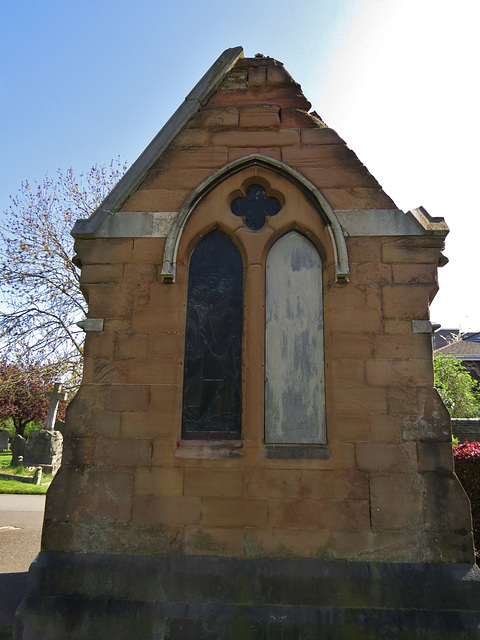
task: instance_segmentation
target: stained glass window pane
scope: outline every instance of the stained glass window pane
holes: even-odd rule
[[[231,211],[238,216],[244,218],[246,226],[250,229],[256,231],[262,229],[265,225],[267,216],[274,216],[281,210],[281,203],[277,198],[270,196],[267,197],[265,188],[257,184],[247,187],[245,197],[240,197],[233,200],[231,204]]]
[[[213,231],[200,241],[190,259],[184,373],[183,416],[182,437],[239,437],[241,430],[242,335],[243,321],[243,262],[239,251],[233,242],[221,231]]]

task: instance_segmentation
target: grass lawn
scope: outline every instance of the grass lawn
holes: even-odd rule
[[[0,494],[45,494],[52,479],[52,475],[46,474],[42,477],[42,485],[29,484],[15,479],[15,475],[28,476],[33,476],[34,470],[25,469],[24,467],[13,468],[9,466],[11,461],[11,451],[6,452],[0,452],[0,473],[10,475],[9,479],[0,478]]]

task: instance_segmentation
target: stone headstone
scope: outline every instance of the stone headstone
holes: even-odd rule
[[[23,464],[23,457],[25,452],[26,442],[25,438],[18,434],[16,434],[13,439],[11,446],[12,458],[11,463],[10,463],[12,467],[17,467]]]
[[[0,432],[0,451],[7,451],[8,449],[8,443],[9,433],[6,429],[1,429]]]
[[[60,466],[62,458],[63,437],[60,432],[43,429],[31,433],[26,446],[24,456],[24,466],[33,466],[37,467],[41,465],[47,472],[55,473]]]

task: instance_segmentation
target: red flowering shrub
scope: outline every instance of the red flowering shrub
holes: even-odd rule
[[[480,442],[470,442],[466,441],[466,442],[455,445],[453,445],[453,452],[455,461],[459,460],[470,459],[480,459]]]
[[[472,511],[473,529],[477,559],[477,563],[480,564],[480,442],[467,442],[452,446],[453,450],[455,465],[455,471],[463,486],[470,500]]]
[[[51,390],[56,379],[54,369],[49,368],[48,365],[42,367],[31,363],[23,364],[19,362],[9,362],[4,358],[0,363],[0,419],[12,418],[15,428],[15,432],[24,436],[27,425],[31,422],[42,423],[47,415],[49,404],[49,399],[44,392]],[[57,415],[59,419],[64,420],[65,416],[65,402],[60,402]]]

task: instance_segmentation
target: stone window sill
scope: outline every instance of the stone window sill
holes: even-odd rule
[[[177,447],[174,455],[179,458],[196,459],[225,459],[240,458],[244,457],[243,441],[238,440],[178,440]]]

